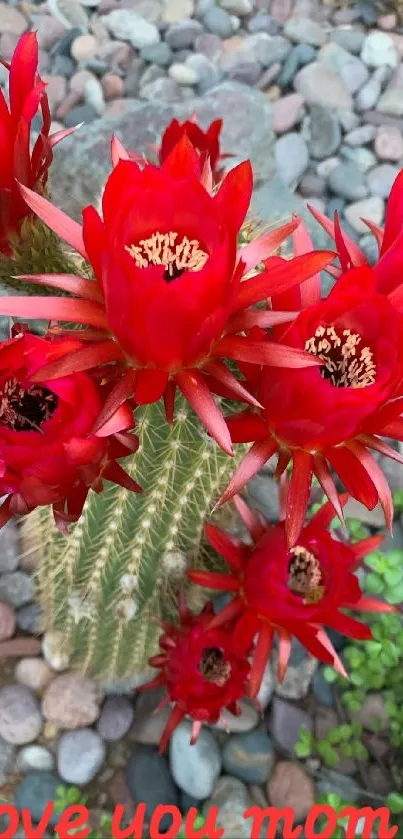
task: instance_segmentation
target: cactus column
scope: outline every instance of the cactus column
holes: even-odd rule
[[[235,466],[234,459],[223,453],[204,431],[199,421],[181,397],[177,397],[174,424],[166,423],[162,402],[147,406],[136,412],[140,447],[128,469],[145,490],[140,496],[110,484],[100,496],[90,492],[82,516],[66,538],[57,531],[47,508],[34,512],[23,525],[24,542],[35,540],[41,557],[38,572],[39,599],[44,610],[47,629],[61,630],[65,649],[74,665],[97,676],[126,677],[135,675],[146,668],[148,658],[155,652],[159,631],[155,618],[174,618],[178,585],[183,578],[187,563],[195,565],[201,562],[201,540],[204,523]]]

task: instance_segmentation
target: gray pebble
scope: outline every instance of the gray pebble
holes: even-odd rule
[[[251,62],[245,62],[237,65],[228,72],[227,76],[230,80],[251,86],[255,85],[261,76],[261,68],[260,64]]]
[[[191,47],[193,44],[197,36],[203,33],[203,25],[198,21],[190,19],[184,19],[171,25],[165,33],[165,40],[169,47],[176,50]]]
[[[305,141],[301,135],[295,132],[291,132],[280,137],[276,140],[274,154],[278,173],[284,182],[288,185],[298,181],[307,167],[309,160],[309,155],[307,145]]]
[[[211,32],[223,38],[228,38],[233,32],[233,26],[230,15],[223,9],[216,6],[212,6],[205,11],[203,18],[203,22],[206,28]]]
[[[275,696],[272,703],[269,726],[269,730],[278,746],[288,752],[293,752],[295,745],[299,738],[300,729],[304,727],[312,732],[312,720],[308,713],[292,703],[286,701]]]
[[[66,55],[56,54],[52,60],[51,71],[53,75],[60,75],[68,79],[72,76],[76,69],[74,61],[70,57]]]
[[[34,635],[39,634],[44,631],[44,618],[43,611],[39,603],[35,602],[22,607],[17,610],[17,626],[23,631]]]
[[[0,574],[17,571],[16,570],[19,564],[19,555],[20,551],[18,530],[14,521],[10,521],[0,531]]]
[[[9,781],[9,777],[13,770],[16,751],[14,744],[8,742],[0,736],[0,785],[2,786]]]
[[[149,101],[168,102],[179,102],[183,101],[183,95],[180,86],[171,78],[167,78],[158,78],[144,86],[143,84],[141,94],[142,98]]]
[[[153,44],[148,44],[143,47],[140,54],[143,60],[161,67],[168,67],[172,60],[172,52],[168,44],[163,41]],[[127,78],[126,80],[126,86],[127,84]]]
[[[55,761],[53,756],[49,750],[43,746],[34,744],[26,746],[19,751],[16,761],[16,771],[26,773],[33,770],[44,771],[53,771]]]
[[[163,804],[178,806],[179,802],[178,792],[172,779],[167,760],[164,756],[159,754],[157,749],[151,746],[137,744],[133,750],[126,767],[126,779],[127,785],[135,801],[146,803],[146,819],[149,819],[158,805]],[[160,827],[161,832],[167,830],[171,824],[171,817],[167,815],[161,820]]]
[[[367,124],[354,129],[346,134],[344,138],[344,142],[348,145],[353,146],[358,146],[365,145],[373,140],[375,136],[376,132],[375,126]]]
[[[337,113],[339,121],[344,131],[347,132],[351,131],[356,128],[360,125],[360,120],[359,116],[350,110],[339,109]]]
[[[268,779],[274,763],[274,750],[272,742],[265,730],[264,725],[253,731],[243,734],[232,735],[225,744],[223,750],[223,767],[225,772],[249,784],[264,784]]]
[[[324,667],[319,667],[313,679],[312,684],[313,693],[320,704],[326,707],[334,708],[335,700],[332,685],[324,678]]]
[[[61,781],[56,775],[50,772],[44,771],[35,772],[31,770],[24,778],[15,790],[15,804],[18,810],[29,809],[33,821],[39,823],[46,806],[50,800],[54,802],[57,798],[57,789],[60,785]],[[60,813],[53,811],[50,818],[50,824],[55,826],[60,818]]]
[[[178,787],[188,794],[200,800],[204,800],[211,795],[216,781],[221,771],[221,757],[217,743],[211,731],[205,728],[202,729],[195,745],[190,745],[192,726],[191,722],[183,721],[175,730],[172,736],[170,744],[170,765],[173,778]]]
[[[133,721],[134,715],[134,709],[133,704],[127,697],[118,695],[108,697],[103,705],[100,717],[97,724],[98,731],[102,738],[107,741],[115,741],[123,738],[129,729]]]
[[[324,178],[314,173],[307,172],[302,178],[299,185],[299,193],[304,197],[322,197],[326,191],[326,182]]]
[[[65,732],[61,735],[58,745],[57,764],[60,777],[68,783],[83,785],[89,783],[95,776],[104,762],[106,751],[104,743],[98,732],[88,728],[83,728]]]
[[[336,43],[341,47],[351,53],[357,56],[360,52],[365,38],[365,33],[361,30],[357,28],[346,28],[342,27],[332,31],[330,35],[332,41]]]
[[[359,200],[366,197],[368,190],[363,174],[357,166],[350,162],[342,163],[332,169],[328,177],[328,187],[337,195],[351,201]]]
[[[103,91],[100,81],[95,78],[87,80],[84,91],[84,97],[86,102],[96,113],[100,118],[105,110],[105,103]]]
[[[33,578],[23,571],[17,571],[3,574],[0,578],[0,600],[4,601],[17,608],[29,603],[33,600],[35,590]]]
[[[399,167],[388,163],[384,163],[373,168],[367,175],[367,181],[371,195],[376,195],[382,198],[388,198],[394,181],[399,172]]]
[[[272,16],[264,12],[260,12],[250,19],[247,24],[247,29],[249,33],[254,33],[262,31],[274,35],[279,33],[279,24]]]
[[[366,66],[361,60],[333,42],[325,45],[318,53],[318,61],[324,64],[337,73],[343,80],[348,90],[351,94],[355,93],[365,84],[369,77],[369,72]]]
[[[321,160],[330,156],[338,149],[341,141],[341,131],[339,122],[334,111],[319,105],[312,105],[309,111],[309,137],[308,146],[311,156],[316,159]]]
[[[379,256],[379,247],[374,236],[369,233],[361,237],[359,241],[359,245],[364,252],[369,264],[372,266],[378,262]]]
[[[38,701],[32,691],[24,685],[18,684],[11,684],[0,689],[0,736],[9,743],[17,745],[24,745],[35,740],[42,730],[43,722]]]
[[[299,44],[291,50],[285,59],[282,71],[276,81],[281,88],[288,87],[299,69],[314,60],[316,55],[316,50],[311,46],[307,44]]]
[[[368,148],[359,146],[357,147],[351,147],[343,144],[340,149],[340,153],[343,159],[348,160],[356,164],[362,172],[366,172],[376,165],[377,159],[374,153]]]
[[[192,55],[186,60],[186,64],[192,68],[196,73],[198,77],[197,91],[202,94],[209,90],[220,82],[221,76],[219,69],[216,64],[211,61],[204,55],[196,53]]]
[[[296,16],[287,18],[284,27],[284,35],[297,43],[310,44],[308,45],[319,47],[323,46],[326,40],[326,34],[323,27],[316,21],[309,17]]]

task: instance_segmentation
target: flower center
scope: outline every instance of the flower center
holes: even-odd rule
[[[40,431],[42,423],[49,419],[53,414],[58,404],[58,398],[56,394],[44,387],[36,385],[26,388],[22,387],[16,378],[10,378],[4,384],[0,392],[0,423],[15,431],[26,430]]]
[[[137,245],[126,246],[126,250],[132,256],[138,268],[145,268],[151,265],[158,266],[164,266],[165,270],[164,275],[165,280],[169,282],[179,277],[185,271],[201,271],[208,259],[208,254],[202,250],[198,239],[190,239],[186,236],[180,237],[179,232],[171,231],[165,234],[157,231],[148,238],[140,240]]]
[[[206,681],[221,687],[227,682],[231,674],[231,666],[224,656],[224,651],[219,648],[209,647],[204,649],[199,666],[199,668],[205,680]]]
[[[325,593],[325,587],[323,583],[323,578],[319,561],[315,556],[302,546],[296,546],[292,551],[289,563],[289,567],[288,588],[295,594],[301,597],[305,604],[312,604],[320,601],[323,597]]]
[[[373,358],[373,354],[368,346],[363,346],[361,336],[348,329],[340,330],[340,335],[334,326],[327,327],[319,326],[316,330],[315,335],[307,340],[304,349],[321,359],[324,363],[320,371],[323,378],[329,379],[335,387],[363,388],[373,384],[376,378],[376,369]]]

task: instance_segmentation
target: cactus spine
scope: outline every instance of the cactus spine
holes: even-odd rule
[[[47,509],[36,510],[23,524],[23,538],[39,550],[38,589],[47,628],[62,631],[64,648],[71,658],[72,664],[93,675],[120,678],[134,676],[146,668],[148,659],[155,651],[159,632],[155,618],[172,618],[175,614],[177,592],[187,564],[196,565],[202,561],[201,541],[204,523],[235,465],[204,432],[198,419],[182,398],[178,396],[174,424],[166,423],[162,402],[147,406],[136,412],[137,428],[141,446],[128,470],[145,489],[141,496],[110,484],[100,496],[90,492],[81,518],[66,538],[57,531]]]

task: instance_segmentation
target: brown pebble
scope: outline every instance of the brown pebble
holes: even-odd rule
[[[5,641],[0,642],[0,658],[16,656],[26,656],[30,655],[35,656],[41,652],[41,642],[37,639],[24,637],[20,637]]]
[[[0,641],[4,641],[10,639],[14,633],[16,625],[16,617],[15,612],[12,606],[5,602],[0,602]]]
[[[19,36],[10,32],[4,32],[0,38],[0,53],[2,58],[7,61],[10,61],[13,55],[14,51],[19,39]]]
[[[12,33],[18,36],[22,35],[28,28],[28,22],[26,18],[18,9],[13,6],[9,6],[6,2],[0,2],[0,32],[5,33]]]
[[[276,808],[291,807],[294,812],[294,820],[298,822],[302,821],[307,815],[315,802],[315,789],[313,781],[304,771],[299,764],[288,761],[279,761],[276,765],[272,775],[267,783],[267,792],[270,804]]]
[[[87,83],[95,78],[94,74],[88,70],[84,69],[80,70],[73,75],[70,80],[70,90],[80,94],[81,97],[83,97]]]
[[[117,74],[111,73],[107,73],[102,77],[101,83],[104,95],[105,101],[109,101],[114,99],[123,97],[124,86],[123,81]]]
[[[98,47],[98,39],[92,35],[88,34],[86,35],[81,35],[74,39],[70,49],[71,55],[77,62],[93,57],[97,53]]]
[[[62,76],[58,75],[54,76],[44,75],[42,80],[47,84],[46,91],[50,106],[52,111],[58,107],[66,97],[67,89],[67,80]]]

